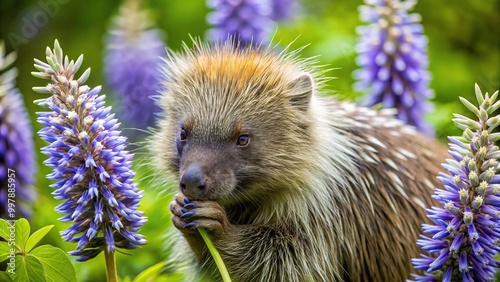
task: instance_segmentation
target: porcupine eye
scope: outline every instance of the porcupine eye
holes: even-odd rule
[[[185,129],[183,128],[182,128],[179,134],[180,141],[185,141],[187,137],[187,134]]]
[[[242,147],[244,147],[248,145],[250,141],[250,137],[249,136],[244,134],[245,135],[241,135],[238,137],[237,146]]]

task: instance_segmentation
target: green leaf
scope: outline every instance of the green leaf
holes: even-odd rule
[[[29,255],[25,257],[20,255],[16,255],[16,269],[7,269],[15,273],[11,276],[13,281],[18,282],[46,282],[45,276],[44,269],[40,261],[36,257]]]
[[[9,243],[1,241],[3,242],[0,242],[0,262],[2,262],[7,259],[10,253],[10,251],[12,247],[7,244]]]
[[[76,272],[73,265],[70,260],[68,256],[65,252],[58,248],[48,245],[43,245],[39,247],[34,249],[29,255],[36,257],[41,263],[45,271],[45,275],[46,281],[50,281],[59,282],[67,281],[71,282],[73,281],[77,282],[76,276]]]
[[[13,282],[12,278],[5,272],[0,272],[0,281],[9,282]]]
[[[10,228],[11,226],[11,224],[5,220],[0,218],[0,237],[3,238],[8,241],[10,236],[9,226]]]
[[[165,274],[155,277],[155,279],[147,280],[148,282],[152,281],[157,282],[177,282],[186,281],[186,278],[184,274],[179,272],[175,272],[167,275]],[[202,279],[199,281],[207,281],[209,280]]]
[[[165,263],[164,262],[160,262],[146,269],[136,276],[136,278],[132,281],[135,282],[143,282],[154,281],[157,276],[158,276],[165,265]]]
[[[15,233],[16,237],[15,238],[16,242],[16,246],[18,247],[20,251],[26,253],[25,248],[27,242],[29,237],[30,232],[30,228],[29,224],[27,220],[23,218],[19,219],[15,222]]]
[[[55,225],[48,225],[50,226],[46,226],[38,230],[31,235],[27,241],[25,248],[25,252],[27,253],[31,251],[36,245],[54,226]]]

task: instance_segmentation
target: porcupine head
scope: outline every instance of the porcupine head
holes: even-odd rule
[[[207,200],[216,201],[223,205],[228,205],[243,201],[259,202],[273,195],[278,195],[303,180],[309,161],[306,154],[311,142],[309,107],[315,88],[313,77],[314,71],[307,62],[294,59],[294,55],[257,47],[243,49],[234,47],[232,42],[210,47],[195,41],[193,50],[186,49],[184,54],[171,54],[167,57],[165,92],[160,102],[166,113],[166,117],[162,119],[159,156],[171,170],[179,176],[180,191],[190,200]]]

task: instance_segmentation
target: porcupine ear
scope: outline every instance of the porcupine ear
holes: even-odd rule
[[[313,80],[312,76],[308,73],[304,72],[294,80],[290,84],[290,103],[297,108],[302,111],[307,111],[311,98],[313,91]]]

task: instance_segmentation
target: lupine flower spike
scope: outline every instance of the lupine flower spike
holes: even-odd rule
[[[433,220],[434,224],[422,224],[423,230],[429,237],[423,236],[416,242],[422,249],[430,254],[412,260],[415,269],[421,270],[426,272],[425,276],[414,275],[416,281],[494,281],[495,271],[500,265],[494,258],[500,250],[500,154],[499,147],[495,144],[500,138],[500,133],[494,133],[494,129],[500,125],[500,116],[494,114],[500,107],[500,101],[497,101],[499,91],[491,95],[483,95],[480,89],[476,84],[475,90],[479,108],[462,97],[460,101],[477,117],[473,119],[457,114],[454,119],[455,125],[464,131],[462,136],[450,137],[450,148],[449,152],[452,158],[447,160],[443,166],[449,174],[442,173],[438,178],[444,183],[444,189],[436,189],[434,198],[442,203],[443,207],[434,207],[427,210],[428,216]]]
[[[272,0],[272,9],[271,18],[276,21],[288,21],[294,17],[298,14],[300,14],[301,7],[298,1],[296,0]]]
[[[0,41],[0,218],[12,219],[20,217],[30,217],[32,212],[29,206],[33,203],[36,195],[33,185],[36,168],[32,130],[28,115],[25,108],[21,95],[15,87],[15,79],[18,71],[14,68],[9,68],[16,59],[16,53],[11,53],[5,56],[5,46],[3,41]],[[17,208],[8,212],[8,201]],[[19,214],[15,213],[17,210]]]
[[[120,14],[114,19],[113,25],[107,36],[106,41],[105,73],[108,84],[117,101],[118,108],[117,115],[125,127],[133,129],[125,132],[129,138],[137,139],[143,135],[141,130],[153,125],[156,114],[160,112],[160,108],[155,103],[153,99],[159,92],[161,83],[158,69],[158,65],[161,61],[160,57],[164,57],[166,53],[161,31],[151,28],[151,24],[145,11],[140,10],[138,1],[126,1],[120,10]]]
[[[243,46],[251,44],[260,44],[268,41],[275,24],[271,18],[272,14],[272,10],[271,1],[253,0],[208,0],[208,6],[215,10],[207,16],[208,23],[214,27],[207,32],[207,38],[212,41],[224,41],[230,38],[237,40]]]
[[[352,74],[358,81],[355,85],[355,89],[366,93],[363,104],[367,106],[371,106],[381,103],[384,108],[397,108],[397,117],[408,124],[413,125],[420,131],[432,136],[433,132],[432,128],[424,119],[424,115],[433,108],[427,100],[434,96],[433,92],[429,87],[430,75],[428,71],[427,38],[423,33],[423,28],[420,22],[421,18],[419,14],[409,14],[408,11],[416,4],[416,0],[409,0],[402,2],[398,0],[364,0],[367,5],[359,6],[361,20],[370,25],[358,27],[357,32],[361,35],[357,48],[359,55],[356,62],[361,68]]]
[[[51,110],[47,112],[38,112],[38,122],[44,126],[38,133],[42,139],[50,143],[41,150],[48,158],[44,163],[54,170],[46,177],[57,182],[51,185],[55,190],[53,194],[57,200],[65,200],[55,210],[66,215],[59,219],[64,222],[73,222],[72,226],[61,234],[66,241],[78,242],[77,249],[69,253],[76,256],[80,262],[94,257],[104,250],[108,253],[114,253],[116,248],[132,249],[147,243],[142,235],[137,234],[138,230],[146,221],[143,213],[138,211],[139,200],[144,196],[133,181],[134,172],[130,169],[133,156],[125,150],[125,137],[120,136],[119,125],[111,112],[111,107],[104,107],[105,95],[99,95],[101,87],[90,88],[84,84],[90,74],[90,67],[76,80],[75,75],[83,62],[83,54],[75,61],[69,60],[67,56],[63,57],[63,52],[56,39],[53,51],[47,47],[46,54],[46,62],[35,59],[35,67],[39,72],[31,73],[36,77],[50,80],[49,85],[42,87],[33,87],[34,91],[52,95],[48,98],[35,101],[38,105]]]

